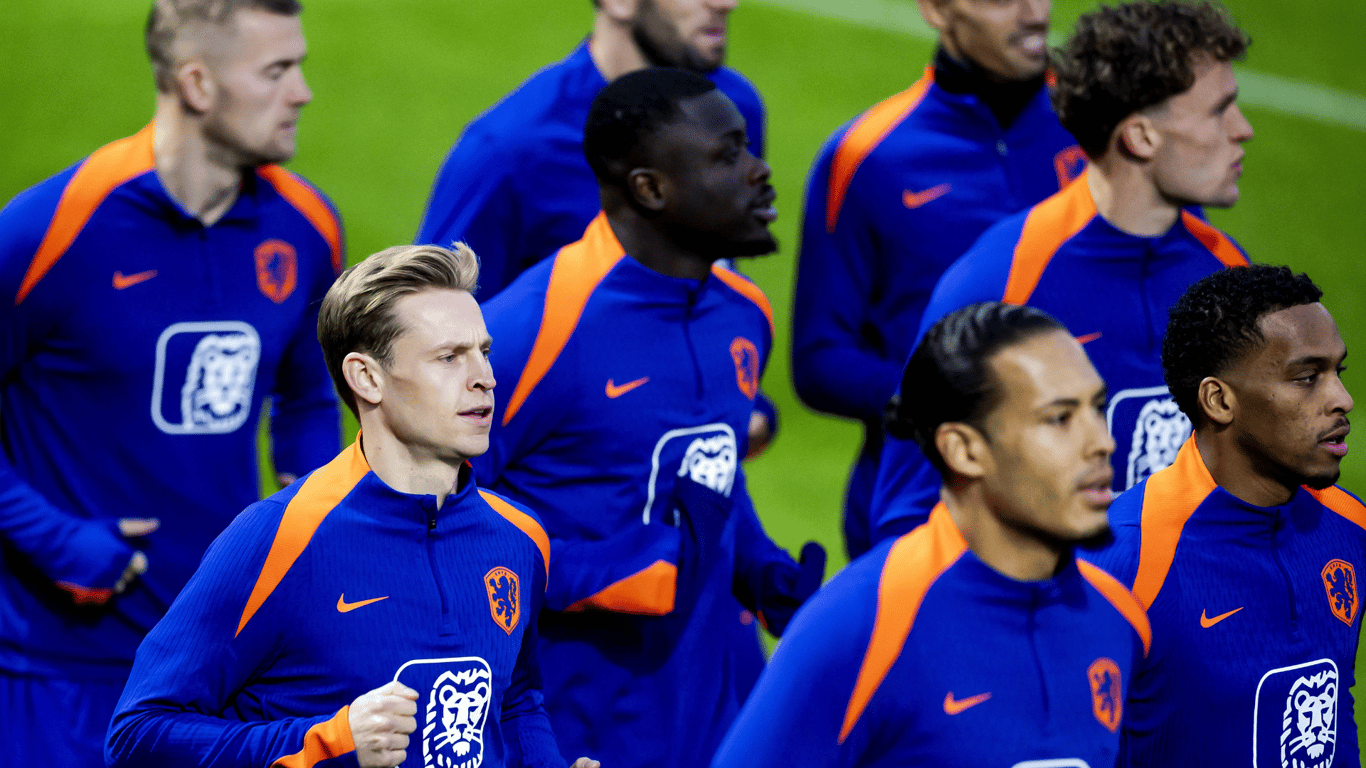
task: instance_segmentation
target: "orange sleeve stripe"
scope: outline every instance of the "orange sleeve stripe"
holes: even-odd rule
[[[13,304],[18,306],[64,254],[109,194],[124,183],[155,168],[153,152],[153,124],[149,124],[135,135],[116,141],[97,150],[77,169],[62,193],[52,219],[24,275]]]
[[[303,748],[298,752],[278,759],[271,765],[283,768],[311,768],[321,761],[334,758],[356,750],[349,726],[349,704],[328,720],[312,727],[305,733]]]
[[[1078,559],[1077,564],[1082,575],[1106,600],[1112,604],[1133,627],[1142,640],[1145,657],[1150,652],[1152,633],[1149,620],[1144,609],[1135,596],[1110,574],[1088,562]]]
[[[340,221],[318,192],[296,175],[277,165],[266,165],[257,169],[257,173],[274,187],[293,207],[297,209],[324,238],[330,247],[332,265],[335,273],[340,274],[343,268],[342,233]]]
[[[904,535],[894,543],[887,556],[879,582],[877,611],[868,647],[861,665],[846,712],[838,741],[843,743],[901,652],[925,595],[936,580],[958,560],[967,549],[966,542],[954,524],[946,507],[940,502],[933,510],[926,524]]]
[[[768,321],[771,337],[776,338],[773,312],[771,304],[764,293],[759,287],[742,276],[717,264],[713,264],[712,273],[725,284],[751,301],[761,310]]]
[[[1230,239],[1217,229],[1190,212],[1183,210],[1181,214],[1182,220],[1187,229],[1226,267],[1248,266],[1248,261],[1241,251],[1236,247]]]
[[[498,496],[481,489],[479,493],[486,503],[498,513],[528,536],[536,545],[542,555],[546,571],[547,583],[549,578],[550,548],[548,536],[542,526],[533,518]]]
[[[1088,172],[1083,172],[1076,180],[1054,195],[1035,206],[1028,214],[1014,252],[1002,301],[1009,304],[1022,305],[1027,303],[1049,263],[1061,246],[1083,229],[1095,216],[1097,212],[1087,181]]]
[[[1331,486],[1321,490],[1307,489],[1319,502],[1329,509],[1360,527],[1366,530],[1366,507],[1349,493],[1336,486]]]
[[[668,614],[674,610],[677,578],[677,566],[664,560],[658,560],[646,568],[612,584],[592,596],[576,602],[564,610],[568,612],[576,612],[593,608],[621,613],[657,616]]]
[[[356,441],[330,462],[311,474],[286,508],[264,564],[241,615],[235,636],[239,634],[298,559],[325,518],[370,470],[361,450],[358,436]]]
[[[1170,569],[1185,523],[1217,486],[1204,464],[1192,436],[1181,448],[1173,464],[1151,476],[1147,481],[1142,502],[1139,561],[1132,592],[1145,610],[1151,609]]]
[[[922,101],[934,79],[933,67],[927,67],[921,78],[908,89],[884,100],[867,111],[855,121],[838,144],[832,161],[826,201],[826,219],[827,231],[833,232],[854,174],[865,159],[885,138],[894,129],[909,116]]]
[[[520,409],[532,391],[545,376],[568,342],[593,291],[625,254],[604,214],[600,212],[588,226],[582,239],[563,248],[556,254],[547,289],[541,325],[526,364],[510,398],[502,420],[506,426]]]

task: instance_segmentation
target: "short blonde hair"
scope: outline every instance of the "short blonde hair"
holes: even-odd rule
[[[474,293],[477,287],[479,265],[475,253],[463,243],[455,243],[451,249],[433,245],[408,245],[391,247],[370,256],[338,277],[322,300],[318,322],[318,337],[328,369],[339,395],[353,413],[358,413],[355,397],[342,372],[342,361],[351,351],[371,354],[381,365],[388,366],[393,341],[404,331],[393,312],[393,307],[400,298],[426,289],[448,289]]]

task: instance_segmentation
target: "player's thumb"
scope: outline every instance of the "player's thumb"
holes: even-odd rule
[[[120,535],[126,538],[145,536],[157,530],[160,524],[159,519],[153,518],[120,518],[117,525]]]

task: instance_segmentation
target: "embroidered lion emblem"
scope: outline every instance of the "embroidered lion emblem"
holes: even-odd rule
[[[1285,705],[1281,743],[1281,761],[1283,768],[1326,768],[1332,764],[1334,752],[1336,732],[1337,676],[1335,671],[1326,670],[1316,674],[1298,678],[1293,685]]]
[[[495,567],[485,575],[484,581],[489,600],[492,618],[509,636],[517,625],[519,619],[520,597],[519,580],[517,574],[504,567]]]
[[[1358,596],[1353,564],[1340,559],[1333,559],[1323,567],[1321,574],[1329,603],[1330,609],[1334,616],[1349,626],[1353,625],[1358,610]]]
[[[1093,700],[1093,714],[1099,722],[1112,732],[1116,732],[1121,722],[1123,711],[1123,696],[1120,671],[1116,663],[1111,659],[1102,657],[1093,662],[1088,668],[1087,673]]]

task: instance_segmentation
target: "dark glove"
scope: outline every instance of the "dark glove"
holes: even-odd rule
[[[823,580],[827,556],[823,546],[811,540],[803,546],[798,562],[794,564],[789,561],[771,563],[765,568],[756,601],[757,614],[764,627],[775,636],[781,636],[798,608],[820,588]]]

